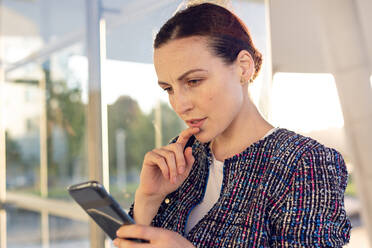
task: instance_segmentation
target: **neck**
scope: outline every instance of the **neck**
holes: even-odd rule
[[[218,136],[213,139],[211,143],[211,148],[216,159],[220,161],[224,161],[225,159],[230,157],[243,151],[252,144],[256,142],[262,138],[267,132],[274,127],[264,119],[254,104],[249,96],[247,96],[244,102],[241,110],[237,117],[225,131]]]

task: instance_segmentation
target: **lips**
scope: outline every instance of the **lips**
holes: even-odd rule
[[[196,127],[200,128],[203,125],[204,121],[208,118],[204,118],[202,119],[195,119],[187,120],[186,122],[188,126],[192,127]]]

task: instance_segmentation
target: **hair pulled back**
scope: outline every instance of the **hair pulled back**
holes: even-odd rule
[[[158,48],[170,41],[182,38],[186,38],[192,36],[203,36],[208,38],[207,42],[212,51],[217,56],[223,59],[226,64],[231,64],[236,60],[237,56],[241,50],[245,50],[249,52],[254,61],[255,67],[255,72],[252,79],[256,78],[261,67],[262,61],[262,54],[255,48],[248,30],[242,21],[238,17],[228,10],[218,5],[207,3],[194,5],[178,12],[163,25],[155,37],[154,48]]]

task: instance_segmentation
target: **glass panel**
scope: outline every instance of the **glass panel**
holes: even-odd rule
[[[79,65],[84,49],[83,44],[77,43],[75,45],[53,54],[48,61],[43,64],[46,72],[45,77],[46,92],[47,96],[46,102],[47,116],[47,131],[48,138],[47,142],[48,152],[48,183],[49,197],[56,198],[68,198],[66,187],[76,182],[80,182],[87,179],[88,172],[86,154],[86,149],[87,145],[85,141],[86,127],[85,128],[86,116],[87,94],[87,66],[83,64]]]
[[[77,247],[82,248],[86,247],[86,248],[90,247],[88,238],[89,236],[89,227],[88,223],[73,220],[59,217],[55,216],[49,216],[49,230],[50,248],[70,248]]]
[[[32,248],[41,247],[41,214],[34,212],[10,207],[6,209],[7,215],[7,248],[25,248],[23,247]]]
[[[68,0],[64,1],[52,0],[35,0],[31,1],[1,0],[0,18],[1,32],[4,37],[4,62],[8,64],[13,63],[28,56],[41,49],[46,45],[52,43],[75,40],[74,42],[83,39],[83,34],[85,22],[85,8],[84,1]]]
[[[38,65],[33,63],[6,75],[8,76],[4,85],[5,94],[4,107],[6,138],[7,188],[10,190],[21,190],[24,192],[37,194],[41,191],[39,187],[40,181],[39,175],[40,173],[40,134],[39,130],[41,114],[41,101],[43,93],[40,89],[39,85],[43,77],[42,69]]]
[[[6,73],[6,90],[10,93],[6,95],[5,108],[7,139],[7,181],[9,190],[16,189],[28,192],[40,192],[40,167],[43,162],[43,155],[47,157],[48,173],[49,196],[55,198],[67,198],[66,187],[74,182],[79,182],[87,178],[87,165],[85,161],[85,112],[87,101],[86,90],[87,66],[79,66],[84,46],[78,43],[65,49],[53,54],[45,61],[41,63],[32,63]],[[44,140],[46,145],[44,150],[40,148]]]
[[[177,8],[179,1],[139,1],[103,1],[105,7],[119,11],[111,14],[106,12],[107,34],[107,60],[103,68],[103,86],[104,104],[107,104],[108,114],[109,159],[110,171],[110,188],[111,192],[124,208],[128,208],[133,201],[134,193],[138,185],[140,171],[145,153],[153,149],[156,142],[155,133],[157,132],[162,144],[168,143],[170,139],[178,134],[184,126],[168,105],[167,95],[157,86],[157,78],[152,63],[152,41],[153,34]]]

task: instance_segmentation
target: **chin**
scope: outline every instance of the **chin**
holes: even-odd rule
[[[202,131],[194,135],[199,142],[203,143],[207,143],[211,141],[214,137],[212,137],[206,133]]]

